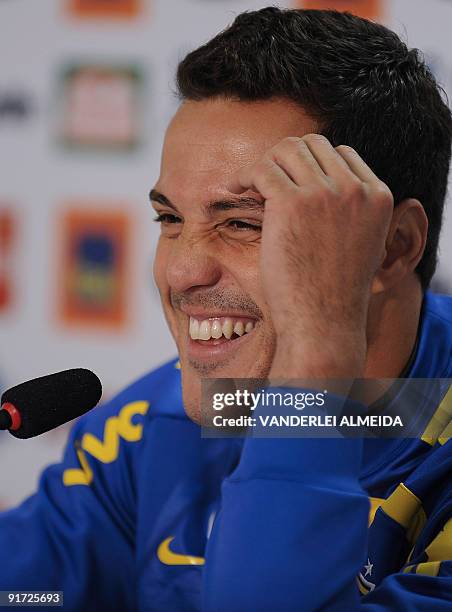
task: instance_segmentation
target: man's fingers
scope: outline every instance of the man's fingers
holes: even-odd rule
[[[283,140],[270,150],[262,161],[235,174],[228,183],[228,190],[238,194],[249,189],[257,189],[257,183],[272,187],[283,188],[293,188],[312,185],[314,183],[325,183],[326,177],[324,172],[304,139],[291,137]],[[326,139],[318,135],[312,135],[312,138],[318,138],[331,149],[330,155],[336,155],[347,168],[345,163],[337,154]],[[260,174],[268,174],[268,180]],[[265,194],[261,192],[264,197],[269,198]]]
[[[354,149],[345,145],[341,145],[336,148],[338,155],[342,157],[352,172],[365,183],[372,184],[380,183],[380,181],[371,169]]]
[[[291,192],[300,188],[317,186],[318,187],[336,185],[340,193],[352,184],[356,184],[356,179],[375,190],[377,189],[384,194],[386,187],[353,148],[343,145],[334,148],[326,138],[317,134],[311,134],[301,138],[286,138],[268,152],[262,160],[237,172],[230,178],[227,187],[230,192],[238,194],[251,190],[259,193],[267,200],[273,197],[278,197],[282,191]]]
[[[269,158],[265,158],[257,163],[243,168],[231,177],[225,187],[232,193],[239,194],[249,190],[260,193],[266,200],[281,194],[281,192],[296,189],[296,186],[287,174],[276,162]]]
[[[234,174],[227,180],[226,184],[226,188],[230,193],[237,194],[241,194],[251,188],[246,186],[242,184],[242,180],[249,183],[249,181],[245,181],[245,177],[242,178],[239,174],[239,172],[234,172]]]
[[[324,183],[326,179],[325,174],[309,147],[305,136],[303,139],[299,138],[286,138],[270,151],[270,156],[288,175],[297,186],[302,187],[316,183]],[[317,135],[312,135],[312,139],[319,138],[323,138]]]
[[[342,145],[337,148],[338,154],[342,156],[345,160],[354,174],[366,185],[370,188],[370,192],[372,195],[372,201],[377,202],[388,207],[391,211],[394,204],[393,194],[387,185],[376,175],[355,150],[347,146]]]
[[[318,134],[312,134],[304,137],[304,141],[318,164],[324,174],[333,180],[338,185],[348,180],[350,176],[351,168],[345,160],[332,145],[326,137]]]

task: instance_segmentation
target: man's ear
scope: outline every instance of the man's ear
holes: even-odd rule
[[[424,253],[427,238],[428,224],[428,219],[422,205],[418,200],[409,198],[403,201],[395,207],[386,242],[386,250],[384,259],[374,278],[372,286],[372,294],[377,294],[389,289],[415,270]]]

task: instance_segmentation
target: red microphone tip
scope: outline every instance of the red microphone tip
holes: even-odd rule
[[[7,402],[2,405],[0,409],[5,410],[9,413],[12,423],[9,429],[16,432],[20,427],[22,422],[20,413],[18,409],[11,403]]]

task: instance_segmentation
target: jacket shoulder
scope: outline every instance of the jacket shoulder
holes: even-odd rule
[[[165,417],[187,419],[182,402],[181,379],[178,359],[174,359],[145,374],[123,389],[114,396],[80,418],[77,424],[82,430],[89,431],[95,434],[100,433],[104,430],[106,420],[115,417],[131,420],[136,415],[141,415],[146,420],[158,417]]]
[[[419,336],[419,346],[415,363],[412,369],[411,377],[432,378],[450,378],[452,374],[452,297],[428,292],[425,295],[422,309]]]
[[[445,322],[449,324],[452,333],[452,296],[430,293],[432,292],[427,292],[425,300],[425,310],[429,315],[441,318]]]

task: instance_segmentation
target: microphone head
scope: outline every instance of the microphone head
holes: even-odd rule
[[[39,435],[55,428],[81,415],[95,407],[102,395],[102,386],[98,377],[88,369],[78,368],[56,373],[37,378],[20,384],[4,392],[1,398],[1,404],[10,403],[17,408],[21,416],[21,425],[16,431],[10,430],[11,434],[18,438],[25,439]]]

